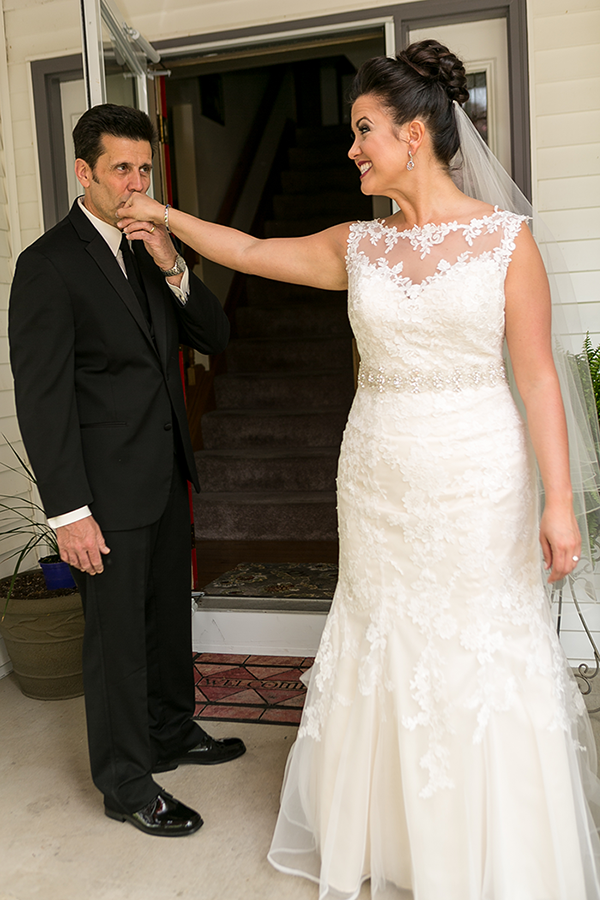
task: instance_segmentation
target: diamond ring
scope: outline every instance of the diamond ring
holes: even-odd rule
[[[577,556],[573,556],[572,559],[573,562],[577,562],[579,561],[579,557]]]

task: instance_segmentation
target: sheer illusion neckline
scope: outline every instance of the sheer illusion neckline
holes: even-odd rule
[[[493,212],[471,218],[468,222],[451,221],[437,224],[431,223],[402,230],[393,225],[386,225],[381,219],[352,223],[348,240],[347,265],[366,265],[370,271],[386,272],[395,284],[410,293],[419,291],[451,271],[459,272],[477,261],[493,261],[505,274],[514,244],[514,239],[525,217],[495,207]],[[399,249],[409,241],[408,254]],[[453,233],[454,237],[450,245],[446,239]],[[428,258],[428,263],[416,263],[418,257],[422,261]]]
[[[471,218],[468,222],[460,223],[456,220],[442,223],[427,223],[422,226],[416,225],[409,229],[400,230],[395,226],[390,226],[383,224],[382,220],[374,220],[387,232],[385,240],[388,251],[401,239],[409,240],[413,250],[420,251],[421,260],[430,253],[433,246],[441,244],[448,235],[452,233],[461,232],[465,242],[469,247],[473,246],[475,239],[485,232],[490,233],[498,231],[506,218],[513,214],[499,210],[496,205],[493,213]]]
[[[410,228],[400,230],[397,225],[390,225],[386,224],[384,219],[378,218],[372,220],[384,229],[395,232],[400,237],[408,237],[419,232],[427,231],[430,232],[443,231],[447,233],[461,229],[461,228],[468,229],[472,227],[477,227],[498,216],[501,216],[507,212],[495,206],[493,212],[482,216],[476,216],[464,223],[460,223],[456,220],[439,223],[428,222],[421,226],[416,224]]]

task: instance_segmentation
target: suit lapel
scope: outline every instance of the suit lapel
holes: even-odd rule
[[[76,200],[69,213],[69,217],[79,236],[86,245],[86,250],[98,266],[106,278],[125,304],[137,324],[143,332],[155,353],[156,348],[146,320],[138,300],[128,282],[115,257],[105,240],[81,210]],[[151,313],[154,317],[154,310],[151,304]]]

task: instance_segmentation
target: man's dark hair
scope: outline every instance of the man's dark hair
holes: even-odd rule
[[[76,158],[84,159],[93,171],[98,158],[105,151],[102,141],[103,135],[111,135],[118,138],[149,142],[154,153],[157,138],[155,129],[149,117],[145,112],[129,107],[107,103],[95,106],[85,112],[79,120],[73,131],[73,138]]]

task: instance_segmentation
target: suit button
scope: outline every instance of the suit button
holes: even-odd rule
[[[172,429],[172,423],[166,423],[164,426],[164,430],[167,431],[173,430]]]

